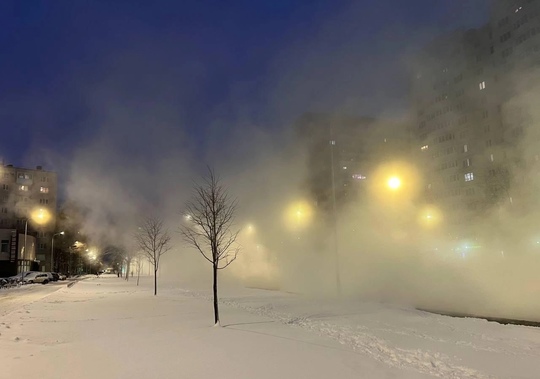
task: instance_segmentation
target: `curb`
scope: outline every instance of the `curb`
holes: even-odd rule
[[[495,322],[504,325],[509,325],[526,326],[540,328],[540,321],[523,320],[498,317],[486,316],[470,314],[455,312],[449,312],[438,310],[429,309],[421,308],[416,308],[417,310],[425,312],[444,316],[460,318],[468,318],[481,319],[486,320],[490,322]]]

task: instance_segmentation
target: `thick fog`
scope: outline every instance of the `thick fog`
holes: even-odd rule
[[[211,277],[211,268],[199,253],[184,244],[178,231],[194,182],[199,182],[209,164],[238,201],[235,225],[241,230],[238,240],[241,251],[236,261],[219,275],[242,285],[304,293],[310,296],[342,296],[346,298],[399,302],[426,308],[514,317],[537,318],[540,307],[534,297],[539,289],[540,250],[534,249],[538,210],[537,204],[519,212],[501,204],[474,226],[483,241],[454,241],[444,227],[444,217],[436,226],[419,223],[423,210],[416,201],[417,189],[407,197],[390,201],[367,181],[365,194],[339,207],[335,228],[306,191],[308,151],[298,142],[293,123],[304,113],[312,111],[375,117],[401,128],[410,121],[407,96],[411,55],[435,34],[462,26],[471,26],[486,9],[486,2],[449,2],[448,19],[429,21],[423,29],[395,9],[381,8],[376,15],[363,15],[361,6],[349,6],[332,15],[313,33],[294,36],[270,62],[257,83],[233,83],[218,104],[207,110],[196,102],[212,66],[186,63],[180,70],[182,80],[169,81],[178,72],[161,63],[169,59],[164,43],[141,31],[141,38],[108,53],[97,72],[78,80],[80,97],[87,109],[84,128],[91,131],[76,146],[68,162],[51,153],[49,158],[62,174],[60,182],[66,185],[65,198],[88,209],[82,231],[97,246],[113,244],[136,250],[133,236],[141,219],[149,215],[163,218],[172,238],[173,249],[163,257],[160,277],[183,284]],[[386,14],[388,27],[383,36],[371,37],[358,33],[354,25],[365,17],[379,17]],[[535,92],[521,100],[536,124],[540,116],[534,106]],[[191,108],[205,114],[205,124],[193,124],[188,114]],[[538,151],[537,138],[532,137],[515,151]],[[257,106],[251,101],[253,87],[264,94]],[[420,172],[415,180],[419,187],[422,181]],[[301,212],[302,220],[295,219],[294,212]],[[475,250],[466,246],[483,245]]]

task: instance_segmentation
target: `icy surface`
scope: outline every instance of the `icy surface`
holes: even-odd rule
[[[221,327],[214,327],[209,291],[187,286],[164,286],[157,298],[151,295],[150,280],[144,280],[140,287],[112,276],[84,280],[69,288],[62,286],[57,290],[44,292],[32,297],[30,302],[11,303],[9,312],[0,313],[0,350],[3,373],[22,378],[38,377],[43,378],[208,378],[216,376],[223,378],[456,378],[538,378],[540,371],[540,329],[517,326],[507,326],[475,319],[459,319],[429,314],[405,307],[348,300],[337,301],[309,299],[295,294],[223,286],[221,303]],[[0,310],[5,304],[5,299],[0,298]]]

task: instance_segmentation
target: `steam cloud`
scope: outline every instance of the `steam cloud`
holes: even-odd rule
[[[285,228],[283,218],[288,204],[306,196],[300,190],[306,176],[305,153],[296,144],[291,125],[293,119],[306,111],[333,111],[363,115],[405,118],[409,53],[440,30],[413,28],[412,20],[388,9],[379,11],[393,20],[379,44],[370,44],[353,28],[362,9],[352,6],[325,19],[317,36],[294,40],[268,67],[267,80],[258,82],[268,105],[260,118],[253,117],[249,108],[250,86],[233,86],[228,97],[213,109],[199,109],[195,101],[200,87],[210,84],[204,78],[211,68],[186,64],[181,70],[185,81],[172,86],[168,79],[176,74],[156,63],[166,59],[165,49],[151,38],[113,53],[100,65],[112,71],[96,84],[81,83],[80,94],[88,109],[86,128],[96,128],[76,149],[70,162],[66,196],[90,210],[82,231],[98,243],[114,242],[132,249],[134,228],[138,219],[147,213],[163,216],[172,233],[174,249],[164,257],[162,272],[165,277],[187,281],[210,275],[206,266],[196,252],[186,249],[175,231],[182,219],[182,206],[191,194],[192,183],[204,173],[206,163],[213,166],[240,204],[237,219],[243,253],[224,275],[243,284],[301,292],[314,296],[335,295],[335,254],[331,229],[323,222],[316,223],[300,235]],[[376,203],[366,202],[359,207],[341,210],[338,223],[339,263],[343,295],[350,297],[402,302],[425,307],[535,319],[540,307],[533,297],[538,285],[539,258],[521,249],[525,244],[510,245],[504,253],[489,246],[480,254],[464,259],[449,253],[456,245],[444,235],[420,234],[415,225],[403,225],[396,214],[381,212]],[[525,217],[499,209],[479,223],[477,232],[487,240],[522,241],[534,234],[539,219],[531,209]],[[208,113],[206,125],[193,125],[187,115],[190,107]],[[536,124],[540,116],[532,105],[539,94],[530,92],[522,100]],[[530,142],[516,150],[538,150],[537,142]],[[411,215],[419,211],[409,203],[404,213]],[[486,2],[478,1],[476,11],[485,11]],[[457,24],[453,18],[445,21],[448,28]],[[460,19],[460,25],[469,25],[473,21]],[[247,234],[249,223],[254,227],[254,234]],[[528,76],[516,80],[528,82]],[[57,161],[58,168],[67,165]]]

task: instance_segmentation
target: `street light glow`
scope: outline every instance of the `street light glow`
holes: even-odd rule
[[[46,209],[42,208],[38,208],[31,213],[30,217],[33,222],[39,225],[42,225],[47,224],[52,217],[50,212]]]
[[[255,232],[255,228],[253,224],[248,224],[246,228],[246,230],[247,234],[251,234],[250,235],[254,233]]]
[[[438,226],[443,220],[443,216],[441,211],[437,208],[433,206],[427,206],[420,210],[418,217],[418,220],[421,225],[428,228],[432,228]]]
[[[313,216],[313,209],[311,205],[306,201],[296,201],[288,206],[285,212],[285,221],[289,229],[296,230],[305,228],[311,223]]]
[[[414,165],[404,161],[394,161],[381,164],[369,175],[368,188],[370,193],[382,206],[394,208],[407,206],[418,194],[421,187],[421,179],[418,171]]]
[[[396,176],[394,176],[389,178],[387,183],[389,188],[393,190],[396,190],[400,188],[401,186],[401,180]]]

